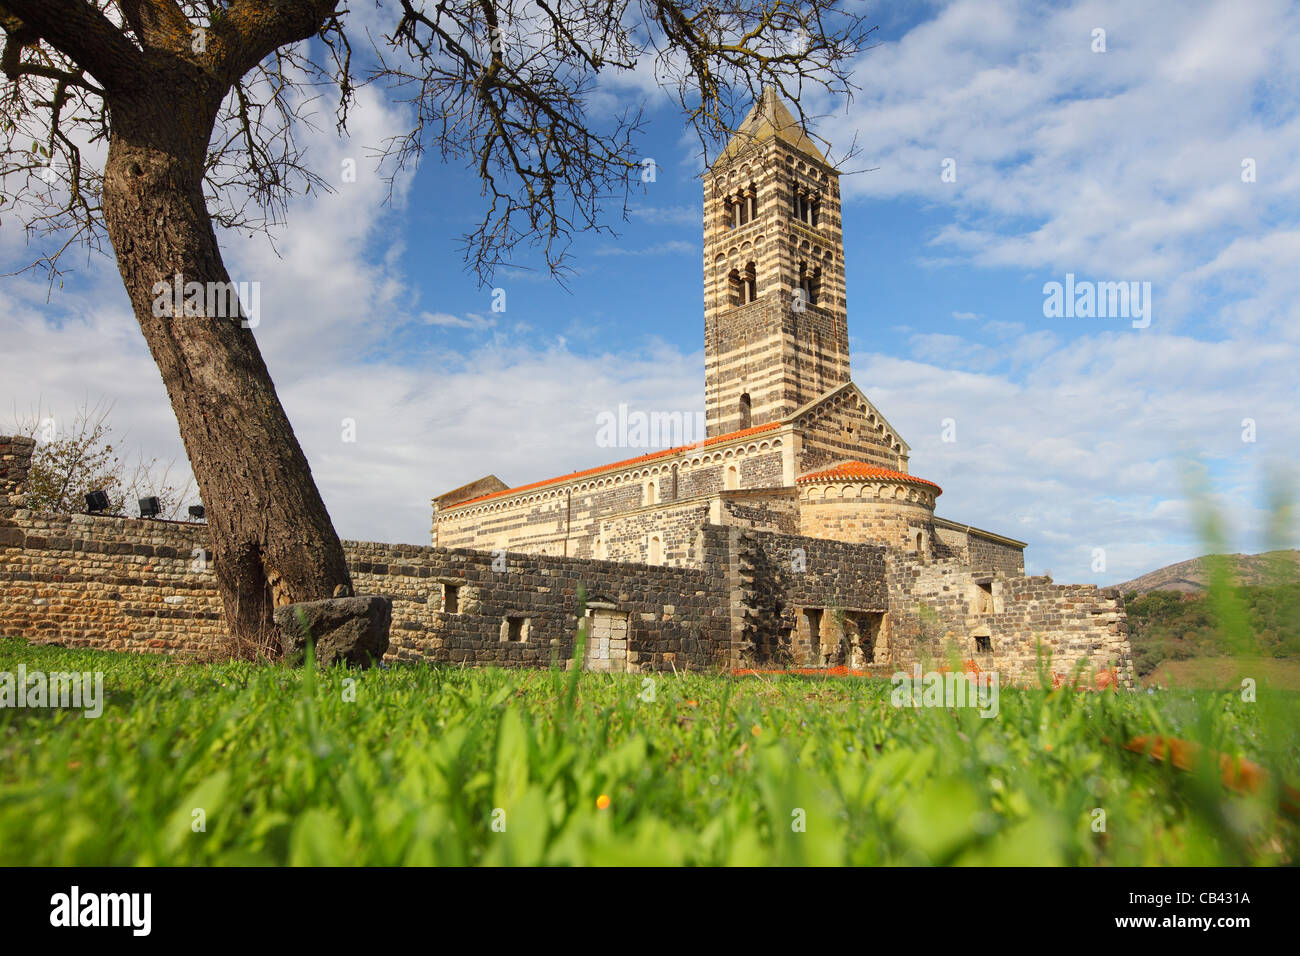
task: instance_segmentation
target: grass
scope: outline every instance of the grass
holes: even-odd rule
[[[0,671],[103,671],[106,700],[102,718],[56,709],[0,709],[0,864],[975,864],[1163,865],[1284,864],[1297,861],[1297,823],[1279,811],[1279,778],[1300,778],[1298,695],[1262,686],[1254,703],[1229,692],[1088,693],[1002,689],[998,717],[982,720],[973,709],[895,708],[888,681],[791,676],[623,675],[413,666],[350,673],[234,663],[193,665],[162,658],[43,647],[0,638]],[[1191,773],[1122,748],[1136,734],[1173,734],[1255,762],[1272,772],[1263,789],[1243,796],[1224,789],[1208,760]]]
[[[1144,684],[1166,687],[1202,689],[1221,689],[1240,688],[1243,678],[1267,681],[1274,688],[1300,692],[1300,659],[1284,659],[1241,656],[1221,656],[1162,662],[1150,675],[1142,679]]]

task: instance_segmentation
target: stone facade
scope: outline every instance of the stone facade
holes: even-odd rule
[[[729,491],[792,486],[795,470],[793,429],[777,422],[692,445],[654,453],[555,480],[492,493],[445,507],[434,508],[433,543],[439,546],[606,558],[634,563],[651,561],[649,547],[652,529],[658,528],[666,557],[653,563],[683,564],[682,541],[675,530],[684,507],[705,508]]]

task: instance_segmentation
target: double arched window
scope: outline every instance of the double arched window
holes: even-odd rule
[[[822,271],[820,266],[814,266],[810,268],[807,262],[800,262],[798,285],[803,294],[804,303],[808,305],[817,305],[819,296]]]
[[[754,301],[757,297],[756,274],[756,264],[751,261],[745,267],[744,271],[733,269],[728,276],[729,304],[734,307],[747,304]]]
[[[724,198],[726,222],[729,228],[737,228],[747,224],[758,218],[758,195],[755,185],[751,182],[748,186],[744,187],[737,192]]]
[[[818,227],[820,219],[820,198],[809,190],[796,186],[793,191],[793,218],[811,227]]]

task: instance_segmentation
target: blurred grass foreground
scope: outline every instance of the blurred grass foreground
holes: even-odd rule
[[[0,673],[103,672],[102,716],[90,719],[71,707],[0,707],[0,864],[298,864],[1064,864],[1286,864],[1296,862],[1297,822],[1285,811],[1283,785],[1300,777],[1296,693],[1268,687],[1124,693],[1001,688],[997,717],[984,720],[975,708],[894,707],[888,679],[701,674],[643,676],[410,665],[356,672],[235,663],[194,665],[165,658],[35,646],[6,638],[0,641]],[[1259,772],[1244,789],[1212,760],[1157,759],[1122,746],[1139,734],[1176,738],[1214,754],[1246,759]]]

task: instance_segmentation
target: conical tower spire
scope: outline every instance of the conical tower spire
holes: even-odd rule
[[[828,162],[811,138],[804,132],[799,123],[773,86],[767,86],[727,145],[719,159],[723,161],[733,158],[751,146],[775,139],[822,163]]]

